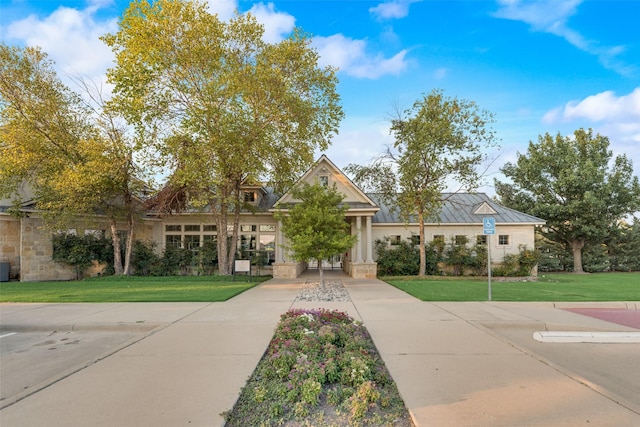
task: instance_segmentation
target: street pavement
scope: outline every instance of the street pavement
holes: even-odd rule
[[[461,302],[424,303],[378,280],[355,280],[336,272],[327,272],[326,277],[343,280],[352,302],[314,302],[294,301],[303,283],[316,277],[312,271],[297,279],[268,281],[224,303],[17,304],[0,304],[0,426],[26,426],[224,426],[223,412],[232,408],[240,390],[261,357],[282,314],[291,308],[323,308],[342,310],[365,323],[417,426],[640,426],[640,344],[542,343],[532,339],[535,331],[637,331],[640,308],[639,302],[560,304],[549,303]],[[625,312],[626,325],[589,315],[592,309]]]

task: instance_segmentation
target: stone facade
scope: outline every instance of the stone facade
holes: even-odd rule
[[[377,262],[354,262],[350,264],[350,276],[356,279],[373,279],[377,277]]]
[[[25,282],[32,281],[61,280],[70,280],[75,279],[75,273],[73,268],[64,264],[60,264],[52,260],[53,250],[53,246],[50,232],[44,229],[42,220],[38,218],[21,218],[22,226],[22,245],[20,255],[20,280]]]
[[[8,262],[10,265],[10,279],[14,279],[17,277],[19,269],[20,245],[20,219],[8,217],[3,217],[0,223],[0,262]]]
[[[273,263],[273,278],[292,279],[296,278],[306,269],[306,264],[298,262],[283,262],[279,263]]]

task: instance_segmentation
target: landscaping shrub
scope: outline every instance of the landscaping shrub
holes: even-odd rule
[[[131,261],[134,272],[135,275],[144,276],[150,275],[161,259],[154,250],[155,244],[150,241],[145,242],[145,241],[136,240],[133,244]]]
[[[99,238],[91,234],[80,236],[73,234],[60,233],[53,236],[52,240],[53,248],[52,258],[54,261],[64,263],[74,267],[77,279],[81,279],[85,271],[95,263],[101,264],[108,263],[113,264],[113,253],[111,241],[105,238]]]
[[[377,260],[378,274],[384,276],[416,275],[419,271],[419,264],[420,260],[419,247],[413,243],[411,239],[403,240],[397,245],[388,248],[388,239],[384,240],[375,240],[375,249]],[[434,275],[439,273],[438,265],[439,257],[437,250],[433,245],[430,244],[425,247],[426,255],[426,274]]]
[[[292,310],[282,315],[281,320],[263,358],[242,390],[237,403],[229,413],[225,414],[226,426],[262,426],[281,425],[292,421],[306,422],[298,425],[328,426],[333,425],[393,426],[413,426],[405,407],[368,333],[363,325],[342,312],[320,309],[316,310]]]

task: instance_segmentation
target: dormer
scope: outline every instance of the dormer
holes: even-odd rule
[[[494,215],[498,213],[486,202],[483,202],[477,206],[473,211],[473,214],[484,215]]]

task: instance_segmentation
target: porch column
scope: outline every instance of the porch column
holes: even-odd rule
[[[277,226],[277,230],[276,249],[275,247],[276,253],[276,262],[278,263],[282,263],[284,262],[284,258],[283,254],[284,248],[282,247],[283,243],[282,222],[278,220]]]
[[[362,243],[361,216],[357,216],[356,219],[356,230],[358,239],[356,249],[356,262],[361,262],[363,261],[362,256]]]
[[[366,231],[367,245],[366,252],[367,250],[366,257],[366,262],[373,262],[373,258],[372,254],[373,250],[372,233],[372,218],[371,216],[367,216],[365,220],[366,222]]]

